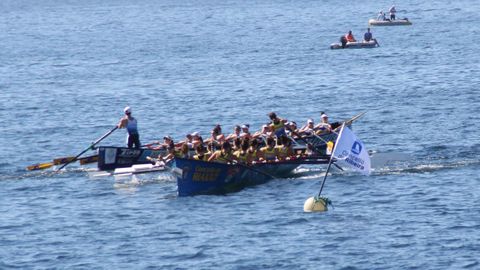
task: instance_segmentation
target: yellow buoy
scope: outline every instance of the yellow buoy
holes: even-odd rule
[[[304,212],[321,212],[328,211],[327,203],[325,199],[323,198],[319,198],[311,197],[307,199],[304,204]]]

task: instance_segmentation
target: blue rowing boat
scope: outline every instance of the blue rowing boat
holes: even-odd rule
[[[210,162],[181,158],[175,158],[174,173],[177,179],[178,196],[189,196],[205,194],[224,194],[238,191],[246,187],[265,183],[274,178],[283,178],[292,176],[295,169],[302,164],[327,164],[329,160],[329,156],[320,156],[313,159],[301,159],[270,163],[258,163],[253,165],[229,164]]]

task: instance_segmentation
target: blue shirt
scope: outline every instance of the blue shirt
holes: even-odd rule
[[[364,40],[366,41],[370,41],[372,38],[372,33],[368,32],[367,31],[364,35]]]

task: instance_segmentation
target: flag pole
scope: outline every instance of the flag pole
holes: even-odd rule
[[[322,182],[321,187],[317,196],[317,198],[319,198],[323,189],[325,183],[328,175],[328,173],[331,167],[331,165],[333,162],[334,156],[333,158],[335,151],[336,146],[337,148],[337,144],[336,142],[334,148],[332,151],[325,175]],[[343,131],[345,124],[346,123],[343,123],[340,131],[336,141],[338,142],[338,141],[340,137],[343,132]]]

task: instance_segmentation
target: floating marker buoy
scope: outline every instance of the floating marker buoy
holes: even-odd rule
[[[328,211],[328,204],[331,202],[326,198],[321,197],[319,198],[315,197],[311,197],[307,199],[304,204],[304,212],[321,212]]]

